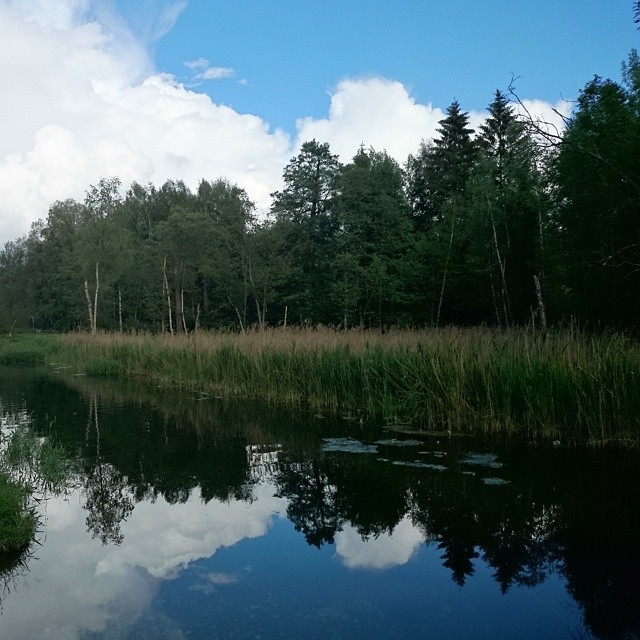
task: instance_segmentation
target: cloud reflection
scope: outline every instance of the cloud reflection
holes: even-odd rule
[[[335,535],[336,552],[346,567],[353,569],[375,569],[380,570],[406,564],[424,540],[423,534],[414,526],[409,518],[405,516],[396,526],[391,533],[382,533],[376,537],[365,539],[351,526],[347,525]]]
[[[170,505],[160,497],[155,503],[139,503],[123,527],[124,539],[120,546],[104,546],[85,532],[84,523],[86,513],[82,508],[79,493],[65,498],[52,498],[47,505],[47,535],[36,559],[32,561],[19,597],[8,596],[2,604],[0,620],[0,637],[20,640],[43,636],[55,640],[74,640],[89,632],[102,632],[116,622],[115,618],[135,624],[147,611],[162,579],[171,579],[192,561],[211,556],[222,547],[231,546],[242,540],[261,536],[266,533],[274,517],[284,512],[284,500],[273,497],[273,488],[265,483],[255,488],[255,500],[249,503],[233,500],[226,502],[211,501],[205,504],[196,490],[185,504]],[[211,573],[202,577],[210,586],[228,584],[238,577]]]

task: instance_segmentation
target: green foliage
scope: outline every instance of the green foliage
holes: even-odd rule
[[[35,534],[38,521],[31,497],[35,491],[58,493],[65,490],[74,472],[74,468],[63,449],[49,438],[43,439],[37,436],[28,425],[20,424],[8,432],[0,434],[0,553],[19,553],[25,550],[31,543]]]
[[[28,506],[29,491],[25,487],[14,482],[4,473],[0,472],[0,553],[20,551],[26,548],[31,542],[35,533],[37,521],[33,512]]]
[[[640,346],[623,335],[595,337],[568,330],[543,334],[524,330],[497,331],[486,329],[444,329],[419,332],[313,331],[264,331],[239,335],[201,334],[178,340],[147,336],[67,336],[60,357],[77,368],[96,358],[118,361],[122,374],[140,376],[163,384],[289,403],[301,403],[317,409],[375,418],[391,424],[409,423],[422,428],[518,435],[528,439],[560,439],[563,443],[599,446],[637,446],[640,442]]]
[[[595,78],[585,86],[564,131],[550,133],[541,122],[519,116],[501,91],[495,91],[485,120],[475,132],[457,100],[450,105],[432,140],[423,140],[402,170],[385,151],[360,149],[344,167],[326,142],[307,141],[283,169],[283,189],[272,194],[271,215],[258,223],[246,192],[224,179],[201,181],[195,193],[181,181],[169,180],[160,186],[132,184],[124,194],[118,178],[103,179],[88,188],[83,204],[72,200],[52,203],[46,219],[35,223],[29,235],[6,244],[0,255],[0,331],[11,333],[18,329],[189,332],[198,328],[260,328],[280,324],[378,327],[467,325],[522,326],[547,318],[558,324],[570,319],[589,327],[634,327],[640,290],[640,59],[634,49],[623,65],[621,82]]]
[[[287,306],[291,307],[292,314],[296,321],[316,323],[326,318],[325,301],[329,299],[329,277],[333,253],[332,240],[337,228],[334,212],[341,169],[337,156],[331,154],[329,145],[313,141],[303,143],[300,153],[288,163],[283,172],[284,189],[273,194],[272,213],[277,224],[281,225],[286,235],[287,253],[291,267],[291,281],[287,295]]]
[[[637,317],[637,304],[640,294],[640,219],[638,215],[640,204],[640,112],[638,108],[640,63],[636,53],[632,52],[624,69],[625,85],[596,77],[582,90],[575,113],[569,123],[560,149],[551,166],[557,205],[556,223],[563,250],[567,258],[567,275],[566,288],[572,307],[582,320],[590,324],[633,324]]]
[[[344,168],[340,182],[340,194],[336,206],[340,229],[335,238],[336,256],[334,264],[333,296],[344,327],[353,325],[382,327],[397,322],[405,310],[406,300],[404,296],[401,265],[413,241],[409,211],[403,190],[403,174],[397,163],[384,152],[360,149],[351,163]]]
[[[54,353],[58,349],[58,344],[53,336],[43,334],[23,333],[19,333],[10,337],[0,337],[0,365],[36,365],[45,364],[48,357]]]
[[[63,492],[71,481],[75,470],[74,465],[63,448],[50,438],[41,438],[35,434],[29,426],[19,426],[6,438],[4,451],[0,461],[0,468],[10,474],[12,478],[31,493],[37,488],[42,491],[58,493]]]

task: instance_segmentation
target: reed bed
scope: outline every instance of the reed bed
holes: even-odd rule
[[[634,447],[640,443],[640,345],[624,335],[591,335],[569,330],[542,334],[523,329],[500,331],[487,328],[451,328],[414,331],[390,331],[384,334],[354,331],[338,332],[329,329],[297,330],[292,328],[239,334],[201,332],[187,336],[107,334],[91,335],[79,333],[61,336],[54,361],[94,375],[140,377],[159,384],[309,406],[312,410],[345,414],[355,418],[426,429],[516,435],[532,440],[547,439],[569,444]]]

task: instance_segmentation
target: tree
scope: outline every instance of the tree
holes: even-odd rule
[[[32,311],[34,304],[29,268],[30,250],[29,237],[24,237],[12,242],[7,242],[0,252],[0,327],[10,333],[14,327],[24,327],[32,324]]]
[[[203,316],[211,323],[222,320],[235,321],[235,311],[238,307],[232,301],[246,296],[245,275],[248,240],[248,234],[255,225],[254,206],[243,189],[225,180],[220,179],[212,182],[202,180],[197,191],[195,205],[212,223],[207,258],[199,268],[198,285],[201,291]],[[247,303],[243,300],[241,307],[245,307]],[[233,313],[229,307],[235,307]]]
[[[107,289],[115,284],[125,269],[126,263],[130,255],[129,240],[126,230],[118,222],[115,216],[115,212],[122,202],[119,192],[121,184],[118,178],[100,179],[98,184],[90,187],[86,194],[85,204],[76,247],[77,251],[78,266],[83,277],[89,327],[93,335],[97,330],[98,307],[100,288]],[[122,316],[121,293],[118,287],[118,308],[119,328],[122,329]],[[92,280],[91,291],[89,284]]]
[[[286,324],[288,311],[287,283],[297,275],[291,261],[291,255],[287,251],[288,224],[280,222],[271,223],[267,222],[254,228],[247,238],[246,249],[243,255],[243,265],[246,288],[244,304],[245,308],[241,328],[247,325],[247,311],[251,314],[251,310],[246,308],[248,298],[253,297],[255,313],[254,319],[262,330],[268,324],[268,311],[275,306],[275,313],[271,316]]]
[[[315,139],[303,144],[297,157],[293,158],[285,168],[283,174],[285,187],[282,191],[273,193],[272,211],[277,218],[290,220],[299,223],[311,220],[325,220],[330,214],[337,191],[337,181],[341,168],[337,155],[331,154],[328,143],[319,144]]]
[[[458,102],[454,101],[448,108],[446,118],[440,121],[439,137],[429,144],[423,142],[416,157],[410,156],[407,165],[408,183],[407,187],[417,230],[424,232],[427,236],[418,242],[422,246],[423,272],[419,276],[424,281],[434,280],[423,271],[435,268],[439,271],[437,291],[429,291],[426,297],[437,300],[432,305],[435,310],[433,321],[437,327],[446,311],[449,321],[464,321],[465,294],[464,285],[466,241],[464,231],[466,214],[465,199],[465,190],[476,160],[477,147],[472,137],[474,130],[470,128],[468,114],[462,112]]]
[[[480,158],[468,187],[471,200],[470,261],[477,276],[477,293],[474,302],[482,314],[482,301],[488,298],[489,286],[496,324],[507,326],[514,321],[523,323],[528,321],[535,298],[533,277],[541,277],[540,253],[541,245],[540,184],[533,144],[524,125],[518,118],[503,93],[497,90],[489,109],[489,116],[481,127],[477,142],[480,150]],[[490,318],[478,316],[478,322]]]
[[[335,239],[336,257],[334,264],[333,297],[345,327],[355,321],[362,325],[381,327],[385,324],[397,322],[399,316],[406,308],[406,300],[403,294],[402,263],[412,241],[409,209],[403,190],[403,174],[397,163],[386,153],[361,148],[351,163],[344,168],[340,182],[340,194],[336,206],[340,229]]]
[[[64,330],[76,328],[84,321],[86,308],[83,293],[83,280],[78,265],[76,249],[80,230],[85,214],[85,207],[74,200],[69,199],[64,201],[57,201],[50,206],[46,221],[39,221],[32,226],[30,240],[32,248],[30,260],[34,266],[35,275],[33,284],[37,301],[37,308],[34,312],[36,326]]]
[[[283,174],[285,186],[283,190],[272,194],[273,202],[271,210],[277,222],[288,223],[288,238],[287,243],[293,264],[299,269],[300,278],[292,284],[292,291],[289,297],[297,318],[315,323],[325,317],[325,301],[328,296],[328,288],[330,257],[328,253],[336,226],[333,214],[341,166],[336,155],[331,154],[328,143],[321,144],[313,140],[303,144],[297,157],[293,158],[285,168]]]
[[[197,273],[209,256],[210,241],[214,232],[214,226],[212,221],[205,213],[188,210],[177,207],[166,220],[158,226],[158,236],[165,266],[165,281],[168,289],[169,283],[166,268],[170,269],[174,297],[175,329],[177,333],[186,333],[188,329],[185,316],[185,290],[193,290],[197,282]]]
[[[555,222],[562,245],[561,258],[566,265],[566,291],[571,301],[571,307],[585,323],[596,323],[634,325],[637,320],[637,301],[640,295],[640,162],[640,65],[636,51],[632,51],[623,69],[623,84],[595,77],[581,92],[576,109],[568,124],[563,142],[551,166],[557,212]]]

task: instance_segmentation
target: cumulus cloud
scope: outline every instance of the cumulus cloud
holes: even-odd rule
[[[134,624],[146,615],[162,580],[174,578],[192,561],[212,556],[222,547],[234,545],[243,540],[265,535],[272,521],[284,512],[285,500],[273,497],[274,487],[266,483],[256,486],[255,501],[248,503],[231,500],[227,502],[211,501],[205,504],[196,490],[186,503],[171,505],[161,498],[154,503],[138,503],[130,517],[123,525],[124,540],[120,546],[104,546],[85,531],[86,512],[82,509],[80,496],[77,492],[61,498],[51,497],[47,502],[47,538],[30,564],[26,582],[18,597],[5,597],[0,618],[0,637],[15,640],[26,640],[44,635],[55,640],[74,640],[109,629],[112,637],[130,637],[120,627]],[[193,588],[204,590],[223,587],[240,579],[242,574],[207,573],[199,577]]]
[[[567,119],[570,115],[574,106],[570,101],[562,100],[554,104],[539,100],[523,99],[521,104],[516,104],[516,110],[519,114],[531,119],[539,124],[541,130],[548,131],[553,134],[557,134],[563,131]]]
[[[186,5],[184,1],[154,0],[126,4],[124,17],[113,0],[0,0],[0,66],[3,70],[4,98],[0,103],[0,120],[4,124],[0,144],[0,245],[27,232],[32,221],[45,217],[54,200],[70,198],[82,200],[86,189],[103,177],[118,176],[126,186],[132,181],[161,184],[168,179],[180,179],[193,189],[200,180],[224,177],[244,188],[260,210],[269,209],[271,193],[282,187],[282,169],[304,142],[313,138],[329,144],[345,163],[352,159],[360,145],[386,151],[401,164],[417,150],[420,140],[435,137],[438,123],[446,114],[441,108],[418,103],[400,82],[377,77],[342,80],[331,93],[327,117],[298,119],[295,139],[280,130],[274,130],[258,115],[241,114],[227,106],[215,103],[208,95],[156,70],[147,46],[169,31]],[[213,65],[205,57],[187,62],[195,84],[234,76],[233,68]],[[546,103],[526,102],[535,111],[553,117],[552,107]],[[477,128],[485,114],[471,113],[471,124]]]
[[[105,22],[90,18],[98,6],[75,0],[56,2],[0,2],[0,65],[5,71],[6,98],[0,102],[0,118],[6,127],[0,140],[0,244],[26,232],[33,221],[46,215],[51,202],[70,197],[82,200],[85,190],[101,178],[116,175],[126,184],[134,180],[159,184],[168,179],[181,179],[194,189],[200,179],[225,177],[243,187],[260,208],[269,206],[269,194],[279,185],[282,169],[290,155],[290,139],[281,131],[271,131],[267,123],[255,115],[241,115],[228,107],[216,104],[205,94],[189,90],[171,76],[153,72],[153,65],[141,41],[120,29],[108,29]],[[219,76],[229,72],[207,66],[199,71]]]
[[[51,0],[5,0],[0,6],[4,5],[6,9],[14,15],[19,16],[27,22],[34,22],[43,27],[59,29],[68,29],[86,14],[89,8],[90,0],[65,0],[61,2],[51,2]]]
[[[332,93],[328,115],[323,118],[302,118],[297,121],[297,139],[298,147],[305,141],[313,139],[329,143],[332,150],[344,162],[350,161],[360,146],[371,147],[379,151],[385,150],[402,165],[410,154],[415,154],[421,140],[428,141],[438,137],[439,121],[446,117],[446,111],[430,104],[420,104],[411,96],[404,85],[399,82],[379,77],[347,79],[340,82]],[[571,113],[571,104],[565,100],[553,105],[543,101],[526,99],[514,107],[517,113],[530,116],[548,124],[550,129],[560,132],[563,128],[563,118]],[[487,116],[487,112],[472,111],[468,112],[470,127],[477,133]]]
[[[329,142],[332,149],[345,162],[352,159],[360,145],[386,151],[402,164],[410,153],[416,153],[420,140],[434,137],[439,122],[446,115],[440,108],[417,103],[401,82],[388,80],[380,77],[358,79],[347,79],[340,82],[332,94],[328,116],[320,119],[304,118],[297,121],[298,140],[303,142],[314,138],[323,142]]]
[[[352,526],[346,526],[335,535],[336,552],[346,567],[353,569],[375,569],[380,570],[406,564],[418,548],[424,541],[424,537],[420,530],[414,526],[408,517],[404,517],[396,526],[391,533],[383,533],[376,537],[363,539]]]

